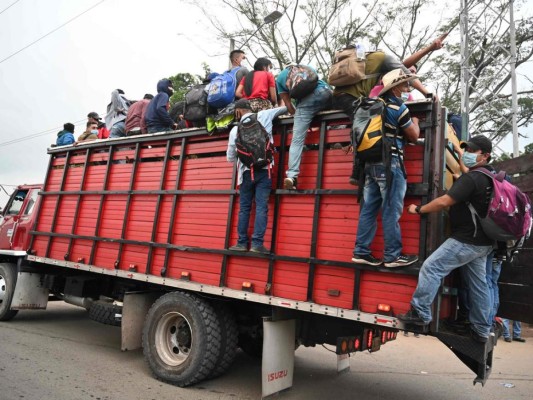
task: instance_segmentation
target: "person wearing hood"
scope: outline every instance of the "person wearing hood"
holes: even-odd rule
[[[57,146],[61,146],[73,144],[75,140],[73,135],[75,126],[71,123],[66,123],[64,124],[64,128],[62,131],[58,132],[57,137],[56,144]]]
[[[109,138],[116,138],[125,136],[125,122],[129,106],[129,102],[124,95],[124,91],[120,89],[115,89],[111,95],[111,103],[107,107],[107,113],[105,120],[106,125],[110,130]]]
[[[177,123],[174,122],[170,116],[168,110],[170,97],[173,93],[172,82],[168,79],[161,79],[157,84],[157,90],[158,94],[150,101],[146,110],[144,118],[148,133],[164,132],[177,129]]]

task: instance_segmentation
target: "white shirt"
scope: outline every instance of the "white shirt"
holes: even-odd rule
[[[237,156],[236,145],[236,141],[238,126],[234,126],[231,131],[229,136],[227,152],[227,158],[228,162],[232,162],[237,161],[238,175],[238,185],[242,184],[242,178],[244,171],[250,169],[240,162]],[[269,135],[271,143],[273,143],[272,131],[273,121],[277,116],[287,113],[287,107],[280,107],[267,110],[259,111],[257,114],[257,120],[265,129]],[[246,119],[252,112],[244,114],[241,118],[241,121]],[[272,160],[272,165],[275,163]]]

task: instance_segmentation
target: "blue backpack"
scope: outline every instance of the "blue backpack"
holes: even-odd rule
[[[209,106],[217,108],[222,108],[234,101],[237,84],[236,79],[236,74],[241,67],[235,67],[230,70],[218,75],[212,79],[209,85],[209,90],[207,100]]]

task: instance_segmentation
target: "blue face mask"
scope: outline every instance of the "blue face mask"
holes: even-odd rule
[[[409,99],[409,93],[407,92],[402,92],[401,95],[401,100],[405,102],[406,101]]]
[[[98,130],[91,130],[91,134],[98,134]]]
[[[465,151],[462,156],[462,161],[465,166],[469,168],[471,168],[477,165],[478,164],[477,159],[478,154],[474,153],[467,152]]]

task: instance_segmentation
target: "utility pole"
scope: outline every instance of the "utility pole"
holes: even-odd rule
[[[511,132],[513,136],[513,157],[518,156],[517,112],[518,112],[516,75],[515,67],[517,58],[515,30],[513,9],[515,0],[509,0],[501,8],[497,8],[490,0],[461,0],[460,20],[461,38],[461,103],[462,125],[461,139],[465,140],[469,137],[469,133],[476,134],[469,131],[469,123],[485,114],[484,123],[478,125],[481,129],[491,132],[487,135],[495,148]],[[476,57],[489,62],[494,72],[494,79],[487,79],[480,75],[476,61]],[[508,98],[509,86],[494,84],[510,77],[511,83],[511,112],[507,115],[501,106],[502,98]],[[494,41],[488,47],[486,41],[498,37],[504,38],[501,42]],[[498,131],[508,131],[502,135],[498,135]]]

